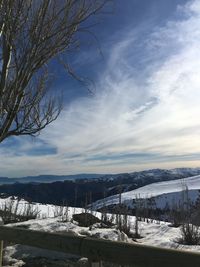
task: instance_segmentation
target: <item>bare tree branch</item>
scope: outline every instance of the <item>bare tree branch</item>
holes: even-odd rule
[[[48,71],[48,64],[51,59],[61,54],[70,52],[80,42],[78,33],[83,30],[85,22],[92,16],[100,12],[109,0],[0,0],[0,142],[11,136],[28,135],[34,136],[57,118],[60,113],[62,106],[60,100],[49,94],[47,87],[49,78]],[[77,79],[73,71],[66,62],[62,63],[70,75]]]

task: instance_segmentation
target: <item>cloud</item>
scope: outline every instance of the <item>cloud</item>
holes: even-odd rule
[[[6,168],[12,165],[12,170],[19,164],[23,165],[24,173],[30,172],[49,173],[106,172],[132,171],[139,168],[187,166],[199,165],[200,155],[200,74],[200,2],[196,1],[189,1],[185,6],[178,6],[176,13],[178,18],[167,22],[163,27],[148,28],[146,24],[136,29],[131,29],[125,34],[119,34],[119,40],[110,46],[109,55],[107,66],[100,74],[96,83],[97,91],[94,96],[77,98],[66,108],[56,122],[51,125],[41,134],[38,145],[38,150],[45,145],[53,150],[53,154],[42,155],[31,155],[30,151],[32,148],[25,149],[23,144],[18,150],[26,152],[21,155],[11,155],[2,171],[6,173]],[[28,141],[25,146],[35,146]],[[28,165],[31,161],[32,170]],[[4,159],[0,165],[5,164]]]

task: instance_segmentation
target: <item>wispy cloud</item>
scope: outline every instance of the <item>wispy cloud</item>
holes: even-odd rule
[[[169,21],[163,27],[154,27],[147,35],[148,25],[144,24],[139,28],[130,30],[125,34],[119,34],[119,40],[110,46],[109,55],[106,67],[100,74],[96,83],[97,91],[94,96],[77,98],[66,108],[56,122],[47,128],[40,136],[40,141],[37,145],[40,150],[45,144],[47,150],[52,148],[52,153],[42,155],[31,155],[29,146],[36,146],[27,141],[25,146],[22,142],[18,150],[26,152],[16,156],[10,152],[9,157],[4,157],[5,153],[0,154],[1,159],[0,166],[3,173],[9,173],[7,169],[11,169],[10,173],[14,176],[14,170],[21,165],[25,173],[47,173],[108,172],[131,171],[136,168],[167,167],[172,167],[184,165],[200,165],[200,74],[200,2],[196,1],[189,1],[186,5],[177,7],[178,19]],[[141,37],[145,32],[145,36]]]

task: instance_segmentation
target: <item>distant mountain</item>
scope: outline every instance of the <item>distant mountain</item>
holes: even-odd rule
[[[86,174],[64,175],[48,175],[28,176],[20,178],[16,178],[0,177],[0,184],[28,183],[50,183],[58,181],[72,180],[76,180],[85,179],[83,180],[97,179],[109,181],[117,179],[119,183],[126,182],[124,183],[132,185],[132,182],[138,180],[142,181],[148,178],[150,182],[151,180],[155,182],[160,180],[177,179],[185,177],[194,176],[200,174],[200,168],[179,168],[175,169],[168,170],[160,169],[155,169],[129,173],[109,174]]]
[[[78,179],[88,179],[97,178],[102,176],[102,174],[77,174],[75,175],[47,175],[29,176],[20,178],[16,178],[0,177],[0,184],[6,184],[23,183],[49,183],[57,181],[73,180]]]
[[[14,184],[6,184],[0,185],[0,194],[8,196],[14,195],[28,200],[36,202],[62,205],[64,200],[71,206],[78,206],[80,207],[103,198],[104,196],[109,197],[118,194],[120,190],[123,193],[157,182],[167,181],[200,175],[200,168],[183,168],[179,169],[165,170],[157,169],[138,172],[105,175],[91,174],[87,174],[60,176],[42,175],[42,176],[18,178]],[[10,180],[12,178],[6,178]],[[53,182],[52,180],[58,180]]]

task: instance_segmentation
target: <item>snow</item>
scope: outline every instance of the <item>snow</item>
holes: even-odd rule
[[[168,207],[172,208],[173,207],[175,203],[182,203],[184,198],[186,199],[186,196],[184,196],[184,192],[182,191],[178,192],[167,193],[159,195],[158,195],[152,198],[155,202],[155,207],[157,208],[164,209],[168,204]],[[192,203],[196,203],[195,202],[199,196],[199,190],[192,190],[188,191],[188,198]],[[132,207],[133,205],[131,201],[130,200],[126,200],[124,201],[128,206]]]
[[[99,238],[116,241],[120,241],[134,243],[135,241],[124,233],[117,230],[115,226],[108,228],[103,228],[99,222],[90,227],[82,227],[78,225],[78,223],[72,220],[72,215],[75,213],[79,213],[83,212],[83,209],[79,208],[68,207],[68,221],[66,222],[62,221],[62,215],[54,218],[55,210],[59,210],[59,206],[47,205],[36,203],[34,205],[40,213],[37,219],[27,221],[8,225],[10,227],[22,227],[34,230],[56,233],[69,234],[77,236],[87,236],[95,238]],[[9,245],[4,250],[4,266],[9,267],[22,267],[30,261],[35,263],[42,262],[41,266],[45,265],[47,262],[51,262],[51,266],[69,266],[66,262],[80,260],[84,262],[85,260],[73,255],[45,250],[22,245]],[[200,246],[188,246],[179,244],[177,240],[181,237],[180,228],[170,227],[169,223],[152,221],[151,223],[143,222],[139,222],[139,232],[142,238],[137,239],[137,243],[166,248],[184,249],[185,250],[200,251]],[[164,197],[169,194],[173,194],[178,192],[169,193],[166,189],[166,186],[163,186],[163,183],[157,183],[162,185],[160,187],[160,192],[168,192],[168,193],[157,195],[157,197]],[[135,216],[128,216],[132,233],[134,233],[135,220]],[[21,208],[28,204],[24,199],[19,201]],[[94,215],[101,219],[101,213],[93,211],[93,215]],[[0,199],[0,205],[3,205],[4,201],[9,202],[10,198],[6,199]],[[198,191],[192,190],[193,194]],[[159,188],[158,184],[155,188]],[[165,187],[165,191],[161,189]],[[170,184],[169,188],[172,188]],[[33,264],[32,266],[37,266]]]
[[[11,227],[17,227],[15,226],[22,227],[26,226],[29,228],[27,229],[36,230],[50,232],[54,233],[71,234],[77,236],[86,236],[96,238],[101,238],[109,240],[118,241],[122,241],[126,242],[130,241],[126,234],[120,232],[120,231],[113,228],[101,228],[99,223],[90,227],[82,227],[78,226],[76,222],[61,222],[59,218],[47,218],[45,219],[39,219],[31,220],[24,222],[13,224],[7,225]],[[54,252],[42,249],[29,247],[30,246],[18,245],[10,246],[5,248],[5,258],[6,266],[13,267],[20,267],[31,258],[37,260],[40,258],[45,258],[52,261],[56,259],[56,264],[61,261],[67,261],[71,260],[76,262],[80,257],[69,254],[62,253],[58,252]]]
[[[33,203],[35,202],[31,203],[32,208],[37,211],[38,215],[38,218],[44,218],[42,219],[48,218],[52,218],[56,216],[54,215],[60,211],[62,207],[54,205],[49,204]],[[9,205],[12,201],[13,203],[13,211],[15,208],[17,204],[18,206],[18,213],[23,213],[24,209],[26,209],[26,206],[30,205],[30,202],[28,202],[23,199],[17,200],[17,197],[9,197],[7,198],[3,198],[5,199],[0,198],[0,207],[4,207],[5,204]],[[84,210],[82,208],[78,208],[68,207],[67,206],[69,218],[74,213],[80,213]],[[66,210],[63,210],[63,214],[64,212]]]
[[[85,212],[85,210],[81,208],[67,207],[64,208],[60,216],[54,217],[55,213],[59,213],[62,209],[61,207],[47,204],[33,203],[34,209],[38,209],[38,217],[39,218],[23,222],[8,224],[7,227],[21,227],[26,229],[49,232],[55,233],[70,234],[77,236],[87,236],[95,238],[101,238],[116,241],[122,241],[126,242],[130,241],[126,235],[115,228],[102,228],[100,224],[96,224],[91,227],[80,227],[77,222],[72,220],[72,215],[80,213]],[[55,265],[58,266],[58,260],[62,266],[68,266],[66,262],[70,260],[76,261],[80,258],[73,255],[45,250],[22,245],[11,245],[13,246],[8,246],[4,249],[5,253],[4,260],[5,266],[10,267],[20,267],[24,265],[31,258],[34,260],[44,259],[48,259],[48,261],[55,261]],[[19,213],[23,211],[25,207],[30,204],[28,202],[22,199],[18,201],[17,198],[10,197],[5,199],[0,199],[0,206],[4,207],[3,206],[12,202],[14,211],[16,205],[20,206],[19,207]],[[101,219],[101,213],[92,211],[92,214],[97,217]],[[67,209],[67,223],[62,219],[66,219],[65,213]]]
[[[15,224],[9,226],[29,226],[29,229],[36,230],[67,234],[68,233],[81,236],[87,236],[95,238],[101,238],[109,240],[120,241],[134,243],[134,241],[125,234],[114,228],[101,228],[100,224],[96,224],[91,227],[82,227],[78,226],[76,222],[60,222],[58,218],[48,218],[44,219],[32,220]],[[139,231],[142,238],[138,239],[137,243],[154,246],[166,248],[182,249],[187,250],[198,251],[200,250],[200,246],[187,246],[179,244],[178,240],[181,236],[180,232],[180,228],[169,227],[169,223],[163,222],[158,222],[154,221],[153,223],[139,222]],[[7,267],[21,267],[28,259],[37,260],[42,258],[58,262],[65,262],[70,260],[74,261],[80,259],[75,256],[68,254],[50,251],[42,249],[34,248],[27,246],[19,245],[15,245],[6,247],[5,252],[5,262]],[[129,216],[131,228],[131,231],[134,232],[135,218],[134,216]]]
[[[175,200],[177,200],[177,201],[181,199],[181,192],[187,187],[190,192],[189,193],[190,197],[194,202],[198,196],[198,191],[200,188],[200,175],[196,175],[198,176],[194,176],[182,179],[153,183],[137,189],[126,192],[121,195],[122,202],[128,203],[130,204],[133,199],[137,199],[140,198],[142,199],[155,197],[161,201],[157,201],[158,207],[162,207],[166,205],[166,202],[171,202]],[[110,206],[108,205],[118,204],[119,202],[119,194],[108,197],[104,199],[104,201],[100,200],[95,202],[92,206],[96,209],[103,207],[103,205]],[[166,199],[166,201],[163,200]]]

